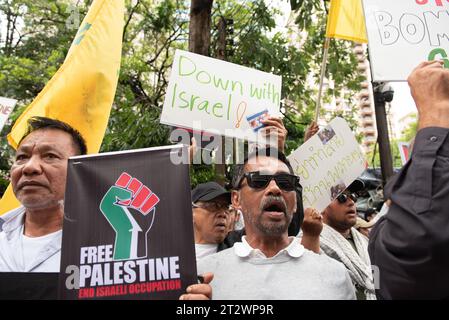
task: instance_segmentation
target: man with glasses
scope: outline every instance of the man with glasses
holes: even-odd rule
[[[347,269],[355,286],[357,299],[361,300],[370,299],[376,299],[370,261],[368,253],[368,239],[354,228],[358,218],[355,203],[357,201],[356,192],[360,191],[365,187],[363,181],[357,179],[345,190],[333,200],[329,206],[322,213],[324,225],[320,237],[320,247],[327,255],[343,263]]]
[[[298,177],[293,174],[293,169],[284,154],[274,149],[261,149],[251,154],[245,159],[244,164],[236,166],[232,184],[233,188],[231,198],[234,208],[241,211],[244,217],[246,233],[241,242],[235,243],[233,247],[206,257],[198,261],[198,272],[210,280],[212,276],[209,272],[213,272],[213,281],[209,284],[194,284],[188,294],[182,295],[182,299],[199,298],[198,294],[207,293],[210,298],[210,288],[215,299],[355,299],[354,290],[347,272],[343,265],[324,255],[318,255],[304,248],[298,238],[288,236],[288,227],[297,206],[296,191],[300,192],[301,188]]]
[[[218,245],[222,243],[229,232],[232,221],[228,210],[230,205],[230,193],[215,182],[208,182],[199,185],[192,190],[192,204],[194,231],[196,258],[198,259],[217,252]]]

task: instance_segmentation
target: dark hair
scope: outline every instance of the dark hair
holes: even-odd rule
[[[78,149],[80,155],[85,155],[87,152],[87,148],[86,143],[84,139],[80,133],[75,129],[66,123],[55,119],[44,117],[34,116],[36,117],[32,117],[27,121],[28,123],[27,131],[21,139],[19,145],[23,140],[26,137],[31,133],[37,130],[44,129],[54,129],[63,131],[71,135],[74,144]]]
[[[248,155],[244,160],[243,164],[238,164],[235,166],[231,184],[233,189],[238,189],[240,185],[238,185],[242,178],[245,173],[244,169],[249,160],[256,157],[261,156],[270,157],[275,158],[284,163],[288,167],[290,174],[294,174],[294,171],[289,161],[284,153],[275,148],[270,147],[270,148],[257,149]]]

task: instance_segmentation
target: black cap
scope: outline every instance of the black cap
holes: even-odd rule
[[[358,179],[356,179],[348,186],[346,190],[347,190],[352,193],[355,193],[364,189],[365,188],[365,184],[362,180]]]
[[[231,204],[231,193],[215,182],[209,182],[203,183],[198,185],[197,187],[192,190],[191,194],[192,202],[195,203],[198,201],[209,201],[221,196],[226,199]]]

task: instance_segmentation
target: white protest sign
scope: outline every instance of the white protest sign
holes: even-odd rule
[[[180,50],[176,50],[168,88],[166,94],[160,122],[169,125],[194,129],[251,141],[257,141],[259,131],[263,126],[260,120],[268,115],[279,116],[281,93],[281,77],[227,62]]]
[[[370,57],[373,81],[405,81],[410,73],[419,63],[429,60],[444,59],[446,68],[449,68],[449,0],[363,0]]]
[[[17,102],[17,100],[7,98],[3,97],[0,97],[0,131],[1,131],[8,118]]]
[[[334,199],[350,185],[366,168],[366,161],[361,151],[359,144],[356,140],[354,135],[345,120],[337,117],[330,122],[329,125],[322,129],[291,154],[288,158],[294,170],[295,174],[300,177],[300,182],[303,188],[303,202],[304,208],[312,207],[320,211],[326,208],[330,203]]]

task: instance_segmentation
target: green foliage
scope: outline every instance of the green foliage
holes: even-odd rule
[[[399,140],[393,140],[391,141],[390,142],[390,146],[393,163],[393,168],[398,168],[402,167],[402,162],[401,157],[399,152],[399,148],[398,144]],[[367,154],[367,158],[366,158],[371,168],[377,168],[381,167],[380,157],[378,145],[376,145],[374,149]]]
[[[188,44],[188,16],[190,0],[170,0],[162,1],[142,0],[136,1],[126,0],[125,24],[120,75],[116,94],[101,151],[113,151],[148,147],[169,144],[170,127],[159,124],[159,119],[174,53],[177,48],[186,49]],[[261,0],[247,1],[222,0],[214,2],[212,17],[213,30],[210,53],[215,56],[217,39],[216,24],[218,17],[233,19],[234,33],[227,38],[234,42],[227,60],[235,63],[283,76],[282,93],[284,101],[284,123],[289,132],[286,143],[286,150],[288,154],[302,144],[305,129],[313,117],[324,39],[326,9],[320,0],[290,0],[291,7],[297,11],[297,40],[293,43],[288,35],[273,32],[277,10]],[[74,2],[69,0],[3,0],[0,4],[0,17],[16,23],[0,29],[0,95],[18,99],[19,103],[0,136],[0,194],[7,183],[6,178],[12,153],[6,142],[6,134],[11,130],[11,124],[37,95],[63,62],[77,29],[67,27],[73,13],[69,6]],[[332,41],[327,76],[335,82],[335,88],[324,93],[324,100],[340,95],[344,91],[348,104],[352,105],[352,98],[361,78],[355,70],[357,64],[351,50],[351,44],[343,41]],[[192,185],[215,179],[213,166],[193,165],[191,179]],[[76,1],[81,22],[92,0]],[[345,119],[351,122],[352,114],[344,114]],[[310,74],[314,75],[315,84],[310,84]]]
[[[393,166],[397,168],[402,166],[402,162],[399,150],[398,142],[404,142],[409,143],[415,138],[417,131],[417,126],[418,124],[417,119],[417,115],[413,114],[410,118],[415,119],[402,131],[401,138],[390,141],[390,145],[393,163]],[[374,146],[376,147],[368,153],[367,158],[371,167],[380,167],[380,157],[378,149],[378,146]]]
[[[408,142],[415,138],[417,132],[418,126],[417,116],[418,115],[414,114],[410,116],[414,119],[413,120],[409,125],[409,126],[405,128],[402,132],[401,141]]]

